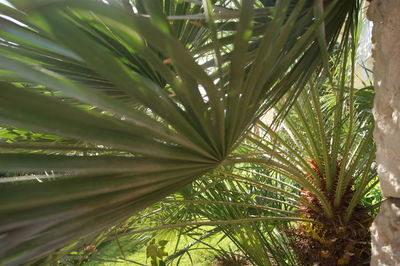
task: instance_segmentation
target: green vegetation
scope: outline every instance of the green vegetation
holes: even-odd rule
[[[97,0],[14,0],[11,7],[0,3],[0,85],[0,144],[1,180],[0,264],[121,265],[299,265],[361,265],[369,262],[369,227],[380,201],[374,158],[372,106],[373,88],[368,84],[363,88],[355,88],[355,64],[362,9],[362,0],[248,0],[244,1],[228,0],[134,0],[101,1]]]
[[[152,240],[159,248],[158,242],[163,241],[169,241],[164,247],[164,251],[169,254],[164,256],[164,260],[167,264],[172,263],[180,265],[190,265],[203,266],[212,265],[216,258],[232,250],[237,250],[236,246],[227,238],[220,234],[210,226],[200,228],[189,233],[180,235],[178,231],[174,230],[165,230],[154,233],[135,235],[122,236],[115,238],[117,235],[111,234],[109,240],[97,242],[102,244],[97,245],[96,249],[93,249],[94,245],[90,244],[79,252],[73,252],[64,257],[59,261],[64,265],[75,264],[90,265],[129,265],[133,263],[149,265],[152,261],[148,256],[148,247],[153,245]],[[213,234],[205,233],[208,230],[213,231]],[[204,242],[197,240],[203,238]],[[204,235],[209,236],[204,239]]]

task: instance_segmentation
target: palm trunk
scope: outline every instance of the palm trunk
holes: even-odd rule
[[[380,212],[376,218],[371,228],[372,236],[372,256],[371,265],[400,265],[400,59],[400,0],[372,0],[371,4],[368,11],[368,18],[374,22],[373,35],[372,39],[375,45],[373,56],[375,61],[374,70],[375,87],[376,93],[373,112],[375,119],[375,128],[374,135],[377,147],[377,159],[380,182],[382,193],[386,200],[382,203]]]

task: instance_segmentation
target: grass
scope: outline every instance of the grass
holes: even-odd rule
[[[123,265],[135,265],[135,262],[143,265],[150,265],[150,258],[146,259],[146,249],[147,245],[142,240],[141,242],[133,238],[127,237],[119,239],[119,243],[115,240],[106,242],[97,247],[97,252],[93,253],[83,265],[87,266],[102,265],[106,266]],[[221,240],[221,236],[216,236],[207,239],[206,243],[199,243],[192,246],[188,252],[168,263],[168,265],[182,265],[205,266],[212,265],[217,255],[216,249],[228,251],[237,249],[233,243],[227,238]],[[178,233],[175,229],[174,231],[159,233],[154,237],[157,241],[166,239],[170,241],[166,246],[166,250],[170,256],[176,250],[181,250],[194,241],[195,235],[193,238],[186,235],[182,235],[177,246],[176,245],[178,238]],[[101,260],[109,260],[107,261],[99,261]],[[201,235],[196,236],[200,237]]]

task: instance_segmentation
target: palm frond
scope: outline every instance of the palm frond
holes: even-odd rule
[[[254,6],[244,1],[240,9],[233,4],[235,16],[226,18],[212,15],[216,8],[207,0],[207,7],[195,3],[166,1],[170,4],[161,6],[159,1],[136,1],[139,12],[132,12],[127,5],[107,4],[97,1],[78,1],[72,0],[42,1],[10,1],[17,9],[1,4],[0,60],[2,64],[0,85],[1,107],[0,123],[7,128],[15,128],[50,135],[55,139],[81,147],[74,152],[61,155],[43,145],[34,150],[29,143],[11,143],[19,146],[18,152],[6,152],[1,155],[3,171],[18,174],[42,174],[46,171],[56,173],[54,180],[39,183],[31,182],[3,183],[1,214],[0,233],[4,241],[0,248],[1,263],[16,264],[33,262],[77,238],[110,226],[183,187],[221,164],[238,144],[243,135],[260,115],[289,93],[283,111],[292,104],[317,66],[322,65],[320,45],[315,42],[321,25],[325,22],[328,51],[332,49],[344,24],[357,12],[358,1],[331,1],[319,18],[314,21],[314,13],[311,2],[304,0],[295,3],[287,0],[268,5],[274,11],[264,19],[257,7],[266,7],[258,0]],[[207,23],[194,24],[187,20],[177,20],[171,23],[167,16],[208,11]],[[200,56],[214,55],[216,59],[209,69],[201,65]],[[227,1],[223,1],[218,9],[219,15],[228,12]],[[222,42],[224,34],[231,35],[233,41]],[[95,151],[102,147],[109,151]],[[223,28],[227,21],[232,26]]]

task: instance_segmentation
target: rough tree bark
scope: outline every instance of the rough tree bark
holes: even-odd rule
[[[400,0],[372,0],[368,12],[368,18],[374,22],[372,41],[374,45],[373,56],[375,61],[374,68],[374,84],[376,93],[373,112],[375,120],[375,128],[374,135],[377,147],[377,160],[380,183],[383,196],[387,199],[382,203],[380,212],[376,218],[371,228],[372,240],[372,254],[371,265],[400,265]]]

